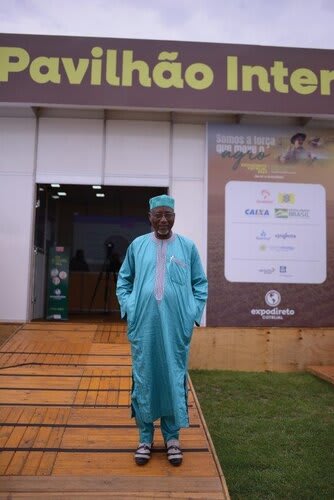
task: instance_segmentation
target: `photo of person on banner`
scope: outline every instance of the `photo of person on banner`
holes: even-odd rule
[[[288,150],[283,154],[279,158],[281,163],[293,163],[297,162],[302,161],[309,163],[313,163],[318,157],[311,151],[305,148],[304,144],[307,137],[305,133],[299,132],[291,136],[290,142],[291,144]]]

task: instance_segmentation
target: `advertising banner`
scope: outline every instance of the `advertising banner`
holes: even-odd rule
[[[47,293],[47,311],[46,318],[56,320],[68,320],[68,296],[69,274],[69,249],[61,246],[49,248],[48,274]]]
[[[272,127],[208,124],[208,273],[210,288],[207,321],[209,326],[334,326],[334,321],[334,146],[334,130],[303,130]]]

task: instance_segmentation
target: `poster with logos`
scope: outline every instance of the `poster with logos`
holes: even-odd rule
[[[224,273],[227,280],[232,282],[267,283],[323,283],[326,278],[326,203],[324,186],[318,184],[266,183],[265,188],[262,182],[238,181],[229,181],[225,187],[225,252]]]
[[[236,125],[208,124],[208,275],[210,286],[210,297],[207,310],[207,325],[212,326],[334,326],[334,130],[310,130]]]
[[[67,247],[59,246],[49,248],[48,272],[47,291],[47,311],[46,318],[54,320],[68,320],[68,296],[69,274],[69,250]]]

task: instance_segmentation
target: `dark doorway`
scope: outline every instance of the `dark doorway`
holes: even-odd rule
[[[35,273],[33,291],[33,319],[46,318],[48,280],[47,265],[50,248],[62,246],[68,249],[69,259],[68,311],[70,320],[108,321],[120,318],[115,291],[118,270],[124,258],[127,247],[134,238],[151,230],[147,215],[149,198],[167,192],[167,188],[155,187],[97,186],[85,185],[69,185],[39,184],[37,188],[35,235]]]

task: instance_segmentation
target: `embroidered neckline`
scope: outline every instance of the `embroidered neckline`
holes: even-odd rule
[[[152,232],[151,235],[153,241],[157,243],[163,242],[167,242],[168,243],[174,241],[176,237],[176,234],[172,232],[172,234],[169,238],[165,239],[161,239],[156,237],[154,232]]]
[[[160,239],[156,237],[154,232],[151,233],[153,242],[156,244],[156,269],[154,289],[154,294],[157,301],[161,302],[164,296],[165,281],[166,269],[167,262],[166,261],[168,246],[169,243],[175,241],[176,236],[173,232],[169,239]]]

